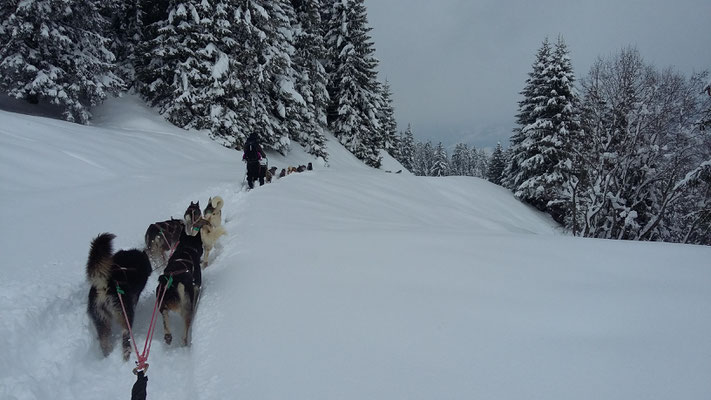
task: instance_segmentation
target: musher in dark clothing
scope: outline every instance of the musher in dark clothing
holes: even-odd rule
[[[264,184],[264,177],[266,175],[261,173],[261,169],[267,169],[259,164],[263,159],[266,160],[266,155],[258,142],[258,138],[257,134],[253,132],[249,137],[245,143],[243,156],[242,158],[247,164],[247,179],[250,190],[254,187],[254,181],[259,178],[260,186]]]

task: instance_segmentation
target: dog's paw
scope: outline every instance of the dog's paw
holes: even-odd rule
[[[166,344],[170,345],[172,342],[172,334],[168,333],[164,335],[164,339],[166,343]]]

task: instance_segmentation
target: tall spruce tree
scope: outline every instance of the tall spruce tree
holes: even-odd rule
[[[260,1],[238,0],[231,3],[234,8],[232,30],[237,49],[232,53],[232,64],[227,75],[227,89],[234,102],[229,109],[229,119],[233,121],[227,134],[230,147],[241,149],[246,139],[252,132],[256,132],[266,147],[272,147],[276,139],[281,144],[283,137],[275,138],[273,127],[277,122],[273,114],[273,109],[270,95],[272,88],[274,66],[267,56],[270,43],[268,39],[274,25]],[[277,146],[283,151],[285,146]]]
[[[545,150],[550,156],[551,161],[555,163],[546,179],[556,178],[554,186],[549,189],[550,197],[546,206],[547,211],[559,222],[566,223],[568,214],[575,213],[573,199],[577,195],[579,176],[582,172],[577,167],[575,145],[582,142],[582,135],[580,115],[580,103],[577,91],[575,87],[575,77],[567,46],[561,36],[559,36],[553,53],[551,88],[551,98],[547,104],[551,116],[552,130],[550,136],[544,139],[550,141],[551,145]]]
[[[483,149],[477,149],[475,145],[470,148],[470,171],[468,175],[481,178],[486,178],[487,162],[488,157]]]
[[[415,146],[414,170],[414,174],[418,176],[432,176],[432,168],[434,164],[434,149],[431,142],[427,141],[428,142],[417,142]]]
[[[167,20],[158,22],[157,36],[141,46],[141,52],[149,56],[139,68],[137,72],[142,82],[142,93],[152,106],[158,107],[161,113],[175,125],[186,128],[190,127],[203,128],[208,126],[209,107],[213,100],[205,94],[205,89],[211,85],[214,54],[207,54],[206,48],[218,40],[211,29],[214,10],[209,2],[198,0],[171,0],[169,4]]]
[[[35,103],[43,101],[58,105],[62,108],[65,120],[73,122],[87,123],[91,116],[90,108],[123,88],[124,83],[115,73],[115,57],[109,48],[108,38],[104,35],[108,32],[108,21],[100,14],[97,0],[69,0],[65,1],[41,0],[5,0],[0,6],[0,90],[12,97]]]
[[[125,83],[127,89],[131,88],[135,81],[135,66],[137,62],[137,46],[144,41],[144,18],[145,14],[142,5],[142,0],[110,0],[104,1],[101,10],[104,16],[110,23],[110,30],[107,36],[110,40],[110,48],[116,57],[116,68],[117,74]]]
[[[441,142],[439,142],[434,151],[434,155],[433,162],[432,166],[430,170],[430,175],[440,177],[449,175],[449,167],[448,156],[446,150]]]
[[[488,164],[487,177],[489,181],[498,185],[501,185],[504,171],[506,165],[506,161],[504,152],[502,147],[500,143],[497,143],[497,145],[491,156]]]
[[[532,65],[532,70],[526,80],[524,88],[520,93],[524,98],[518,102],[518,113],[516,116],[517,127],[514,128],[510,141],[511,158],[508,160],[503,179],[504,186],[514,191],[518,188],[522,181],[520,164],[525,161],[526,153],[523,145],[525,138],[522,129],[536,121],[533,115],[533,113],[543,95],[542,91],[544,83],[544,70],[548,67],[551,57],[551,48],[548,39],[546,37],[537,53],[535,61]]]
[[[409,171],[414,174],[415,172],[415,151],[416,153],[414,136],[412,132],[411,126],[412,125],[408,124],[407,128],[402,134],[399,142],[400,148],[398,152],[398,160],[402,165],[405,168]]]
[[[327,24],[326,45],[330,50],[326,64],[329,77],[328,89],[331,102],[328,113],[329,124],[334,134],[345,147],[365,163],[376,168],[380,166],[379,146],[381,142],[377,112],[380,108],[376,67],[377,61],[373,55],[375,50],[369,33],[371,29],[368,25],[364,0],[330,0],[330,6],[325,13],[329,18]]]
[[[470,175],[471,167],[471,156],[469,148],[466,144],[460,143],[456,145],[452,154],[450,166],[450,174],[458,176],[466,176]]]
[[[308,106],[302,95],[295,89],[296,73],[292,59],[295,51],[292,22],[296,19],[295,13],[290,0],[261,0],[261,7],[266,13],[263,24],[258,27],[266,34],[266,46],[263,50],[271,76],[268,82],[268,100],[270,112],[270,123],[264,133],[264,142],[267,146],[284,154],[288,150],[290,143],[289,137],[297,137],[304,126],[304,122],[309,111]]]
[[[567,179],[573,164],[570,158],[570,136],[577,128],[576,94],[573,86],[574,78],[565,42],[559,37],[555,51],[551,51],[547,38],[538,53],[537,60],[523,93],[525,99],[520,102],[518,119],[519,129],[512,138],[513,159],[509,163],[510,180],[516,197],[542,210],[548,211],[557,220],[562,222],[565,210],[561,207],[563,196],[563,184]]]
[[[248,134],[257,133],[265,147],[284,152],[288,149],[290,134],[296,135],[305,116],[303,97],[294,89],[295,75],[291,59],[294,52],[291,23],[296,19],[290,1],[217,0],[213,3],[203,0],[171,0],[168,7],[167,19],[157,21],[152,29],[158,33],[142,47],[140,52],[146,55],[137,71],[144,96],[173,122],[180,126],[211,129],[213,135],[227,146],[241,148]]]
[[[326,151],[324,129],[327,125],[326,110],[329,101],[327,89],[327,78],[325,70],[320,61],[324,59],[326,54],[322,33],[321,11],[322,5],[320,0],[305,1],[301,0],[291,0],[297,17],[294,24],[295,38],[295,53],[293,57],[296,73],[296,89],[300,94],[306,107],[302,116],[301,126],[292,137],[298,143],[304,146],[309,154],[326,159],[328,155]]]
[[[210,130],[212,137],[227,147],[236,147],[236,143],[242,143],[245,134],[239,112],[244,103],[240,95],[241,82],[235,80],[232,71],[240,67],[237,57],[239,51],[239,44],[237,40],[237,28],[234,16],[235,10],[232,2],[223,0],[214,0],[214,13],[208,25],[208,29],[212,32],[213,40],[203,49],[202,53],[212,65],[212,70],[209,82],[209,86],[204,88],[206,98],[211,100],[208,112],[206,128]]]
[[[399,138],[397,130],[397,124],[395,120],[392,93],[388,80],[386,80],[381,86],[381,106],[378,115],[381,131],[381,135],[383,142],[382,148],[395,158],[399,158]]]

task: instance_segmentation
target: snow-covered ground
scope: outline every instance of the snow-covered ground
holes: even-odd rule
[[[203,277],[203,293],[190,347],[165,346],[159,325],[149,361],[148,399],[652,399],[711,399],[711,251],[708,247],[579,239],[560,234],[549,219],[516,201],[507,190],[473,177],[426,178],[394,173],[402,167],[387,157],[382,171],[368,169],[331,139],[329,163],[316,163],[314,171],[291,175],[250,192],[241,191],[244,170],[240,153],[217,146],[204,133],[183,131],[168,124],[133,97],[109,101],[97,111],[92,127],[0,110],[0,219],[6,224],[0,235],[0,321],[0,399],[129,399],[133,362],[122,362],[119,350],[104,359],[85,311],[88,288],[84,272],[90,239],[104,231],[116,233],[116,248],[140,247],[148,224],[181,215],[191,200],[204,204],[213,194],[224,197],[223,219],[228,235],[221,238]],[[157,278],[154,273],[138,305],[135,328],[139,345],[145,340]],[[280,168],[312,161],[297,145],[288,156],[271,155],[270,163]],[[173,318],[178,333],[183,323]]]

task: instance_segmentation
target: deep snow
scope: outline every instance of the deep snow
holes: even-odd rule
[[[291,175],[249,192],[242,191],[244,168],[238,152],[218,146],[203,133],[176,129],[131,96],[110,101],[97,110],[92,127],[0,110],[0,218],[7,225],[0,235],[3,278],[0,282],[0,355],[0,399],[129,399],[133,362],[123,363],[119,350],[103,359],[85,308],[88,289],[84,272],[90,239],[104,231],[116,233],[116,248],[141,246],[148,224],[182,214],[190,201],[200,200],[202,208],[211,195],[224,197],[223,219],[228,235],[221,238],[203,277],[203,294],[190,348],[164,345],[160,325],[149,361],[148,399],[700,399],[711,399],[711,265],[711,248],[696,246],[571,238],[559,231],[549,219],[516,201],[507,190],[473,177],[426,178],[392,173],[402,168],[388,156],[381,171],[364,167],[331,138],[328,163],[316,163],[314,171]],[[140,300],[134,326],[139,344],[144,342],[155,291],[155,273]],[[295,144],[289,156],[270,155],[270,163],[280,168],[314,161]],[[179,318],[173,318],[176,333],[183,329]]]

